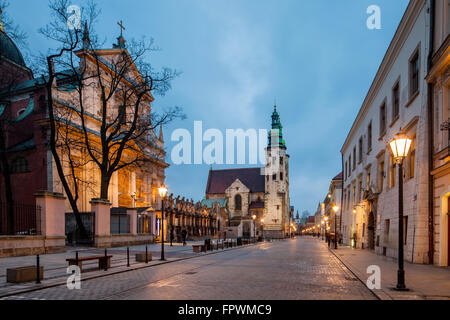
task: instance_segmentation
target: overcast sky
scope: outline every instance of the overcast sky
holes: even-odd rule
[[[275,98],[279,108],[290,159],[291,205],[301,212],[307,210],[314,212],[319,202],[324,200],[331,179],[342,170],[340,150],[406,8],[408,0],[309,0],[113,0],[98,0],[102,13],[96,29],[97,33],[107,38],[109,46],[121,32],[116,22],[122,20],[126,28],[125,38],[153,37],[162,50],[150,57],[156,67],[167,66],[183,71],[182,76],[173,83],[173,89],[163,98],[158,97],[154,105],[156,109],[176,105],[183,107],[188,117],[185,121],[176,121],[164,130],[169,164],[171,151],[174,144],[169,141],[173,130],[184,127],[193,133],[193,121],[203,121],[203,128],[229,129],[258,129],[269,128]],[[49,22],[48,0],[12,0],[7,12],[27,34],[30,50],[46,52],[53,45],[37,33],[38,28]],[[196,200],[204,198],[209,165],[172,165],[166,172],[169,191]],[[381,8],[382,30],[369,30],[366,26],[367,8],[374,4]],[[215,169],[243,166],[215,166]],[[74,5],[84,1],[73,0]]]

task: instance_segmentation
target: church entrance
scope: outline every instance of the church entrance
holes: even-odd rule
[[[250,239],[251,235],[250,230],[250,223],[248,222],[244,222],[243,225],[243,238],[246,239]]]
[[[374,250],[375,248],[375,216],[372,210],[369,214],[368,221],[368,246],[370,250]]]

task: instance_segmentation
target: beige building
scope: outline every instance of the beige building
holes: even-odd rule
[[[431,68],[428,57],[434,51],[429,45],[434,42],[435,52],[435,61],[448,61],[448,42],[444,49],[439,50],[448,35],[449,30],[448,17],[448,0],[413,0],[409,4],[360,110],[342,148],[344,182],[342,231],[344,244],[352,244],[358,248],[365,248],[390,257],[397,257],[398,235],[398,179],[396,167],[387,143],[399,132],[405,132],[413,141],[412,148],[404,164],[404,259],[416,263],[432,263],[444,265],[437,261],[444,262],[436,249],[441,246],[443,234],[436,229],[445,229],[445,240],[449,241],[447,235],[448,226],[443,227],[441,222],[448,223],[446,218],[442,218],[441,207],[448,195],[448,169],[447,178],[443,176],[448,158],[435,156],[435,165],[430,165],[429,132],[433,133],[436,154],[448,150],[448,132],[439,131],[436,125],[432,126],[430,122],[441,123],[448,119],[448,82],[436,87],[434,94],[430,94],[430,88],[426,80],[432,82],[442,78],[442,74],[448,74],[448,68],[439,67]],[[436,96],[441,98],[435,106],[436,112],[431,121],[428,109],[430,98]],[[441,196],[435,195],[435,215],[429,213],[433,191]],[[433,172],[432,167],[441,168],[434,176],[436,181],[434,190],[430,183]],[[437,57],[446,54],[444,58]]]
[[[434,264],[442,266],[449,266],[450,248],[450,239],[449,235],[450,225],[449,213],[450,203],[450,143],[449,128],[450,106],[449,94],[450,82],[450,40],[449,36],[450,26],[450,21],[449,17],[450,9],[450,1],[436,1],[434,12],[433,39],[432,54],[430,57],[431,68],[426,79],[428,82],[431,94],[429,102],[428,115],[430,120],[429,124],[432,129],[432,135],[429,136],[429,146],[431,146],[430,169],[431,172],[429,184],[432,197],[432,201],[430,201],[430,212],[432,212],[430,219],[433,225],[434,231],[430,240],[430,248],[434,253]]]

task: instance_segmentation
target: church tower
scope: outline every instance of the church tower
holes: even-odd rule
[[[265,186],[265,196],[264,221],[263,225],[264,231],[265,238],[284,238],[289,234],[290,214],[289,181],[289,156],[287,152],[286,142],[283,138],[283,127],[281,123],[280,117],[275,104],[272,116],[272,128],[269,133],[268,144],[266,151]]]

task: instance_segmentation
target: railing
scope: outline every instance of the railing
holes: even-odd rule
[[[8,206],[6,203],[0,202],[0,235],[41,235],[40,224],[40,219],[41,207],[34,205],[14,204],[12,205],[13,219],[13,228],[12,232],[8,232]]]
[[[130,232],[130,216],[125,214],[111,214],[111,221],[110,219],[111,226],[110,231],[111,229],[111,234],[129,234]]]

